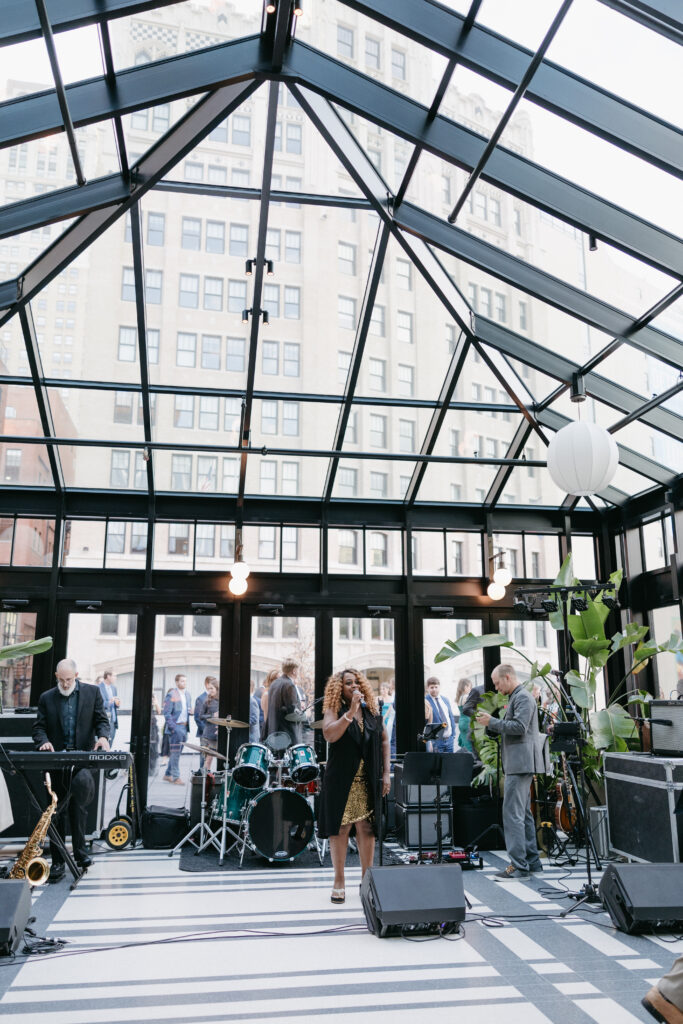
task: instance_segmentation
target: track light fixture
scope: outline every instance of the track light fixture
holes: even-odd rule
[[[592,232],[589,235],[589,251],[597,251],[598,245],[596,236]]]
[[[277,8],[277,4],[271,0],[266,4],[265,10],[267,14],[274,14]]]
[[[245,272],[246,276],[252,276],[253,272],[253,264],[255,262],[251,259],[247,259],[245,266]]]
[[[265,261],[266,265],[266,270],[267,276],[274,276],[274,262],[272,259],[268,259]]]
[[[254,267],[259,261],[255,258],[250,258],[245,261],[245,276],[253,276]],[[266,268],[266,272],[267,276],[274,276],[274,261],[271,259],[265,259],[264,257],[263,262]]]
[[[574,614],[587,611],[588,605],[586,598],[577,595],[572,598],[571,603],[571,613]]]
[[[608,596],[603,593],[602,602],[608,609],[613,610],[618,610],[620,607],[618,600],[613,596]]]
[[[550,614],[557,611],[557,602],[554,598],[549,595],[545,595],[541,601],[541,605],[542,609]]]
[[[262,313],[263,320],[264,326],[268,326],[269,324],[269,314],[267,310],[263,310]]]
[[[294,16],[298,18],[303,15],[303,0],[294,0],[293,11]]]
[[[242,314],[242,323],[247,324],[249,320],[249,317],[252,312],[251,308],[247,309],[243,309]]]

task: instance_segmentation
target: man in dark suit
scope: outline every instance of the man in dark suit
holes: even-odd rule
[[[288,658],[283,661],[282,668],[282,675],[275,679],[262,698],[265,720],[265,737],[275,732],[283,732],[288,734],[290,738],[290,745],[302,743],[302,728],[300,723],[289,721],[286,716],[292,713],[301,711],[301,703],[296,681],[299,669],[298,663],[294,659]]]
[[[481,709],[477,714],[476,721],[487,728],[487,732],[501,737],[504,776],[503,825],[510,864],[494,876],[499,881],[526,878],[542,869],[536,838],[536,827],[530,808],[530,788],[535,773],[549,773],[548,737],[539,731],[537,705],[530,692],[520,682],[513,667],[507,664],[500,664],[492,672],[491,679],[497,691],[508,696],[509,700],[503,717],[497,719]]]
[[[57,685],[40,696],[32,737],[40,751],[73,750],[90,751],[94,749],[109,750],[109,737],[110,724],[98,686],[82,683],[77,677],[77,665],[72,659],[63,659],[56,667]],[[63,840],[66,834],[66,809],[68,809],[74,857],[80,868],[86,868],[93,862],[87,851],[85,838],[87,809],[95,794],[95,786],[92,771],[86,768],[64,770],[52,773],[52,787],[58,798],[60,808],[55,816],[55,824]],[[51,861],[50,882],[57,882],[64,876],[65,866],[62,852],[51,843]]]
[[[109,719],[110,725],[109,737],[110,746],[113,746],[114,739],[118,726],[118,709],[120,702],[116,685],[116,675],[112,669],[107,669],[103,675],[102,680],[99,684],[99,690],[102,695],[104,707]]]
[[[178,785],[186,785],[180,777],[180,755],[189,732],[193,706],[192,698],[187,689],[187,679],[184,673],[178,673],[175,677],[175,685],[167,693],[164,701],[163,710],[165,721],[165,733],[169,738],[169,746],[170,754],[164,781]]]

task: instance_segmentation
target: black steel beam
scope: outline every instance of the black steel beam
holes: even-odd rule
[[[683,276],[683,241],[675,236],[570,182],[509,150],[499,149],[492,154],[483,177],[490,183],[547,212],[679,279]],[[468,171],[475,166],[486,144],[486,138],[439,115],[425,128],[427,108],[408,97],[297,41],[288,52],[283,69],[287,81],[298,82],[413,144],[420,144],[431,153]]]
[[[489,508],[497,505],[498,500],[501,495],[514,468],[510,466],[501,466],[498,470],[483,501],[485,507]],[[532,428],[528,421],[522,420],[518,426],[507,450],[506,458],[520,459]]]
[[[538,105],[669,172],[680,176],[683,172],[682,134],[679,129],[553,62],[544,60],[527,90],[527,98]],[[465,16],[429,0],[341,0],[345,5],[362,12],[449,59],[457,57],[458,63],[510,90],[517,87],[533,55],[532,51],[479,24],[458,39],[458,32],[465,24]],[[615,0],[613,7],[628,6]],[[671,0],[672,5],[678,6],[678,0]],[[457,38],[457,48],[451,43]]]
[[[360,372],[375,301],[380,281],[389,238],[389,226],[385,223],[379,226],[375,242],[363,299],[359,314],[351,360],[345,384],[343,403],[340,409],[333,444],[334,456],[330,460],[322,493],[323,502],[327,503],[331,500],[340,458],[335,454],[343,451],[344,439],[354,400],[355,392]],[[345,454],[349,458],[355,458],[357,454],[354,450]]]
[[[678,0],[658,0],[658,2],[643,2],[643,0],[598,0],[603,4],[636,21],[644,27],[660,34],[679,44],[683,43],[683,21],[680,16],[681,9]]]
[[[46,0],[46,5],[52,24],[53,31],[57,33],[114,18],[127,17],[147,11],[177,4],[177,0]],[[37,13],[30,0],[3,0],[2,19],[0,26],[0,46],[9,45],[41,37],[41,28]]]
[[[48,458],[53,479],[53,483],[57,498],[60,498],[64,491],[64,477],[58,447],[47,443],[47,439],[55,436],[55,430],[51,412],[48,393],[43,382],[42,364],[32,311],[27,307],[20,310],[20,322],[26,348],[28,360],[31,371],[39,416],[44,438],[33,438],[36,443],[46,444]],[[3,440],[7,440],[6,433]]]
[[[113,94],[116,88],[116,72],[109,31],[108,23],[104,21],[99,24],[100,45],[105,69],[105,76]],[[117,116],[113,119],[115,138],[121,171],[128,184],[130,180],[130,172],[124,131],[121,117]]]
[[[79,155],[73,126],[56,49],[45,0],[35,0],[40,22],[43,39],[47,51],[50,64],[63,125],[65,131],[78,185],[83,185],[85,181]]]
[[[113,208],[106,208],[88,213],[69,228],[32,264],[16,282],[8,282],[0,286],[0,309],[7,309],[0,317],[0,325],[8,319],[78,255],[123,215],[209,132],[253,93],[258,86],[255,82],[238,83],[222,88],[203,98],[163,137],[134,166],[134,183],[127,199]],[[13,290],[14,300],[8,308],[4,304]]]
[[[470,348],[470,337],[462,328],[444,379],[438,401],[438,406],[433,413],[422,443],[420,454],[424,456],[432,455]],[[404,497],[404,504],[412,506],[415,502],[427,468],[427,463],[423,461],[416,464]]]
[[[93,180],[81,186],[72,186],[39,195],[23,201],[0,207],[0,238],[13,236],[45,225],[83,215],[88,212],[120,203],[130,195],[130,190],[123,175],[116,174],[102,178]]]

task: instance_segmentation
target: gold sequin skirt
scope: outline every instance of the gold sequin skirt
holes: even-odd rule
[[[369,804],[367,780],[364,761],[361,760],[356,774],[352,783],[343,816],[341,825],[348,825],[361,820],[366,820],[372,816],[372,810]]]

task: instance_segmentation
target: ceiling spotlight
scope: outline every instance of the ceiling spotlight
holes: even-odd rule
[[[246,276],[252,276],[253,272],[253,259],[247,259],[245,266],[245,272]]]
[[[602,600],[603,605],[611,610],[618,610],[620,606],[617,599],[613,596],[608,596],[603,593]]]
[[[489,583],[487,590],[487,594],[491,600],[497,601],[502,599],[505,595],[505,587],[496,582],[493,581]]]
[[[244,594],[247,590],[247,583],[246,579],[232,577],[228,585],[228,588],[233,595],[240,596]]]
[[[518,593],[514,595],[513,605],[513,609],[519,612],[526,612],[530,609],[525,599]]]
[[[243,309],[242,314],[242,323],[244,324],[248,323],[250,311],[249,309]]]
[[[511,583],[512,575],[509,569],[502,563],[495,571],[493,575],[493,582],[502,586],[505,587]]]
[[[274,276],[274,262],[272,259],[268,259],[264,262],[266,262],[266,268],[267,276]]]
[[[589,233],[589,251],[597,251],[598,247],[597,239],[594,233]]]
[[[263,310],[262,313],[264,326],[268,326],[269,324],[269,314],[267,310]]]
[[[277,7],[276,3],[271,1],[266,4],[266,13],[271,14],[275,13]]]
[[[294,16],[298,18],[303,15],[303,0],[295,0],[293,10]]]
[[[571,613],[574,614],[587,611],[588,607],[588,603],[585,597],[576,596],[571,599]]]
[[[556,599],[549,595],[545,595],[541,601],[541,606],[545,611],[549,613],[553,613],[557,611],[557,603]]]

